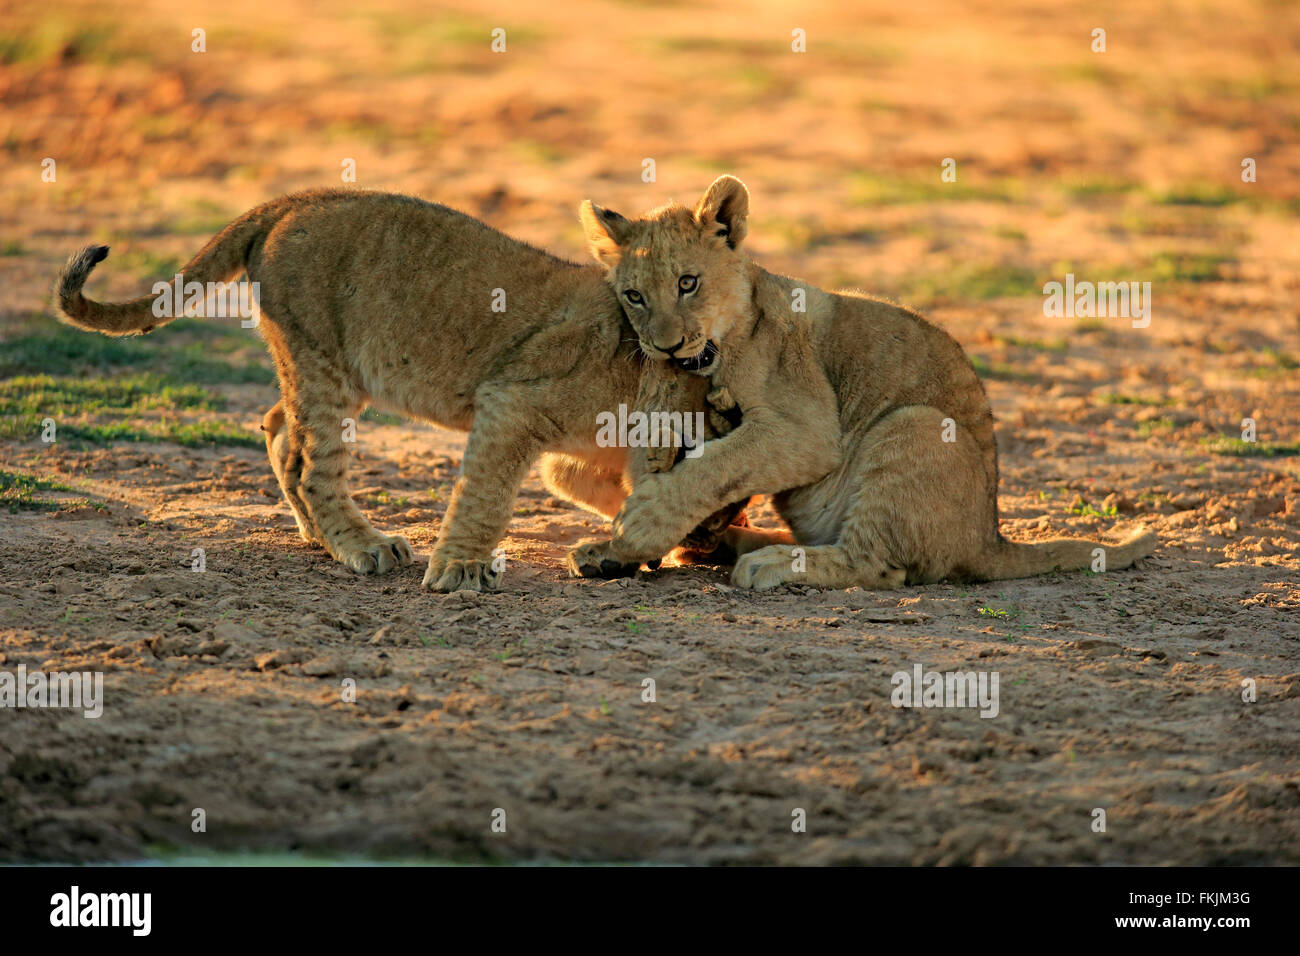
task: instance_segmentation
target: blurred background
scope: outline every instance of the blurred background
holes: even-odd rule
[[[1035,292],[1052,273],[1141,271],[1146,278],[1197,283],[1291,272],[1300,185],[1299,8],[1290,2],[1107,3],[987,2],[836,3],[502,2],[481,5],[414,2],[60,2],[3,4],[0,16],[0,147],[5,309],[34,306],[55,262],[85,240],[113,241],[115,255],[140,256],[140,280],[185,257],[229,218],[278,193],[339,182],[342,160],[356,159],[357,186],[410,192],[451,204],[562,254],[583,255],[575,207],[586,196],[629,213],[675,198],[688,203],[724,170],[742,177],[753,192],[752,249],[769,265],[830,286],[853,285],[920,304],[996,300]],[[45,156],[57,161],[57,187],[40,180]],[[1258,182],[1241,182],[1242,158],[1257,160]],[[956,159],[957,181],[940,182],[942,159]],[[656,160],[657,182],[641,181],[645,158]],[[506,53],[491,51],[493,29],[505,30]],[[790,50],[795,28],[806,31],[806,53]],[[1106,29],[1106,52],[1093,52],[1092,30]],[[204,54],[192,51],[194,29],[206,30]]]
[[[106,409],[134,421],[144,415],[137,389],[78,396],[22,376],[142,373],[167,376],[170,384],[262,385],[248,405],[274,402],[273,374],[259,341],[237,328],[181,321],[163,337],[114,341],[57,327],[47,313],[49,285],[67,253],[91,241],[111,244],[113,257],[91,282],[91,296],[126,298],[173,274],[218,228],[251,206],[290,190],[343,184],[344,164],[354,164],[356,187],[405,191],[455,206],[564,257],[587,259],[575,209],[587,197],[631,215],[673,198],[689,204],[722,171],[744,178],[753,195],[749,248],[766,266],[831,288],[855,287],[926,310],[965,344],[1004,418],[1030,398],[1083,397],[1126,435],[1233,451],[1238,420],[1253,412],[1269,420],[1273,452],[1290,450],[1295,437],[1300,287],[1300,72],[1300,6],[1279,0],[1178,3],[851,3],[501,2],[492,4],[401,2],[61,2],[0,5],[0,405],[9,437],[32,438],[41,408],[86,415],[84,438],[152,437],[257,445],[251,423],[214,420],[221,399],[179,394],[169,409],[193,427],[188,431],[92,421]],[[1153,324],[1139,333],[1122,320],[1043,318],[1042,285],[1070,271],[1080,279],[1154,282]],[[1256,182],[1242,182],[1243,160],[1255,161]],[[954,161],[955,182],[940,178],[943,161]]]
[[[631,215],[672,198],[689,203],[722,171],[741,176],[753,194],[749,249],[767,266],[831,288],[855,287],[927,310],[966,345],[1004,417],[1029,398],[1084,397],[1127,435],[1236,452],[1237,421],[1252,412],[1270,421],[1271,452],[1292,450],[1298,403],[1285,401],[1298,377],[1300,210],[1300,6],[1279,0],[1178,3],[848,3],[502,2],[490,4],[294,2],[60,2],[0,6],[0,337],[0,397],[8,436],[32,438],[37,408],[143,414],[137,394],[76,396],[58,388],[37,401],[26,375],[136,370],[190,383],[267,385],[249,403],[274,402],[273,376],[259,342],[237,329],[182,321],[163,338],[114,342],[54,326],[46,309],[49,284],[67,253],[92,240],[114,247],[90,288],[99,297],[135,296],[174,272],[217,230],[248,207],[294,189],[342,184],[346,165],[359,187],[404,191],[453,205],[563,256],[586,259],[575,208],[586,197]],[[1153,324],[1139,333],[1122,320],[1043,318],[1042,285],[1070,272],[1081,279],[1153,282]],[[172,410],[199,415],[198,431],[170,436],[256,445],[248,426],[204,419],[220,402],[191,394]],[[119,422],[84,436],[128,438],[164,434]],[[1254,161],[1256,182],[1243,182],[1244,161]]]
[[[1300,5],[1293,0],[777,2],[262,0],[0,3],[0,642],[8,664],[111,670],[113,721],[60,723],[25,710],[0,793],[0,858],[73,860],[146,856],[152,844],[454,854],[741,862],[1278,862],[1295,856],[1295,627],[1300,575]],[[765,266],[828,287],[855,287],[921,308],[960,340],[986,383],[998,418],[1003,526],[1013,538],[1120,534],[1139,521],[1160,533],[1161,552],[1130,575],[1057,575],[972,589],[943,585],[886,595],[787,591],[736,598],[717,569],[681,569],[610,585],[567,580],[565,549],[604,527],[528,478],[509,529],[507,589],[467,605],[421,592],[419,566],[383,583],[357,578],[299,539],[266,462],[258,425],[278,390],[261,341],[235,323],[180,320],[153,335],[115,340],[59,326],[48,310],[50,285],[67,254],[91,241],[113,246],[86,291],[99,299],[138,296],[173,273],[231,218],[282,192],[342,183],[350,159],[357,187],[402,191],[452,205],[566,258],[587,259],[576,210],[585,197],[630,215],[672,199],[691,204],[720,172],[739,175],[752,191],[749,249]],[[429,553],[458,466],[463,437],[368,411],[353,458],[353,496],[373,522]],[[915,719],[883,704],[895,661],[965,669],[978,646],[1027,689],[999,733],[954,714]],[[1044,317],[1042,286],[1069,273],[1088,281],[1152,282],[1152,320]],[[653,660],[678,702],[648,722],[630,698]],[[1280,705],[1248,715],[1231,705],[1242,676],[1261,676]],[[527,809],[508,846],[483,828],[504,792]],[[324,682],[361,669],[369,678],[363,713],[333,701]],[[775,840],[793,806],[822,807],[811,844]],[[1081,810],[1119,799],[1126,825],[1099,839]],[[189,807],[222,807],[212,840],[189,833]],[[191,547],[207,548],[209,573],[190,575]],[[58,422],[58,443],[39,440],[45,418]]]

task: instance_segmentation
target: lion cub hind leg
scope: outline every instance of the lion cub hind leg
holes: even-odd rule
[[[848,473],[824,484],[830,499],[820,499],[817,488],[799,490],[793,497],[798,514],[786,513],[798,535],[800,524],[819,513],[844,513],[835,538],[836,550],[845,557],[842,565],[828,566],[823,549],[807,548],[807,583],[812,586],[890,589],[907,584],[939,581],[984,553],[996,530],[996,490],[989,487],[990,469],[977,439],[934,408],[913,406],[890,413],[871,429],[846,464]],[[836,507],[835,497],[853,495],[846,510]]]
[[[262,428],[265,433],[268,455],[273,472],[295,518],[301,538],[308,543],[323,544],[323,537],[311,522],[305,503],[296,492],[301,480],[301,457],[296,458],[293,467],[294,472],[292,481],[286,479],[286,475],[290,468],[288,431],[285,427],[285,415],[282,401],[271,408],[265,415]]]
[[[790,545],[770,545],[740,556],[732,574],[732,583],[739,587],[755,589],[772,588],[787,584],[830,589],[846,588],[854,585],[875,589],[894,589],[904,585],[906,574],[903,568],[890,568],[882,562],[863,562],[837,545],[810,546]]]
[[[742,523],[732,525],[721,532],[715,545],[710,548],[692,548],[689,543],[678,553],[680,563],[718,565],[733,565],[745,555],[772,545],[794,544],[794,538],[786,531],[755,528]]]
[[[618,511],[629,492],[623,481],[622,475],[601,469],[582,459],[571,455],[556,453],[550,453],[542,456],[540,471],[543,482],[550,491],[558,496],[611,519]]]
[[[355,417],[362,405],[361,401],[343,401],[344,390],[331,381],[300,383],[284,401],[288,441],[283,481],[287,497],[303,501],[310,524],[332,556],[359,574],[383,573],[413,563],[414,556],[409,543],[403,537],[383,535],[374,529],[350,498],[345,480],[350,455],[343,440],[343,419]],[[291,466],[297,461],[302,462],[300,471]]]

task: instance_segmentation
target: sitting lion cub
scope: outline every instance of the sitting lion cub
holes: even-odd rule
[[[1066,538],[1030,544],[1007,541],[999,532],[997,497],[998,473],[992,414],[983,386],[960,346],[946,332],[905,308],[852,293],[833,294],[763,270],[740,250],[747,229],[748,193],[741,181],[725,175],[713,183],[694,210],[671,204],[633,221],[588,203],[582,209],[591,245],[648,355],[671,359],[681,370],[710,380],[709,403],[739,426],[670,469],[641,477],[614,521],[615,539],[581,545],[568,559],[574,573],[589,573],[594,566],[625,569],[662,556],[721,504],[768,492],[794,536],[733,527],[723,537],[738,556],[732,582],[751,589],[797,583],[826,588],[857,586],[883,589],[950,578],[993,580],[1090,567],[1101,552],[1109,569],[1125,568],[1154,549],[1155,535],[1139,530],[1119,546]]]
[[[469,433],[462,467],[422,585],[439,592],[497,587],[492,551],[505,532],[522,478],[540,456],[544,481],[554,493],[611,517],[627,495],[627,450],[597,443],[597,415],[639,401],[643,357],[600,268],[562,261],[449,208],[402,195],[350,190],[322,190],[291,195],[255,208],[220,231],[183,270],[184,284],[224,282],[244,273],[256,284],[260,332],[272,351],[283,396],[263,421],[271,464],[303,538],[323,545],[333,557],[359,573],[382,573],[414,561],[408,541],[375,531],[347,494],[344,425],[371,404]],[[105,246],[90,246],[70,258],[55,287],[57,305],[65,322],[114,335],[144,333],[179,316],[181,309],[157,308],[160,292],[115,305],[89,301],[80,292],[93,268],[109,254]],[[686,413],[704,408],[704,381],[683,389],[661,377],[653,380],[654,400]]]

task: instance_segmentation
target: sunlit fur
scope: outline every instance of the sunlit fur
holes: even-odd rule
[[[716,340],[721,353],[709,371],[711,405],[739,408],[742,424],[719,440],[706,443],[702,455],[640,479],[614,522],[615,538],[602,547],[616,561],[648,560],[664,554],[705,516],[725,502],[768,492],[794,535],[732,528],[727,534],[730,549],[739,555],[732,582],[755,589],[791,583],[823,587],[890,588],[951,578],[990,580],[1091,567],[1103,548],[1106,571],[1124,568],[1154,549],[1155,535],[1139,531],[1117,546],[1069,538],[1020,545],[1000,535],[997,504],[998,471],[992,412],[981,382],[959,344],[943,330],[906,308],[855,293],[828,293],[797,280],[768,273],[711,233],[711,210],[730,210],[729,235],[736,245],[744,234],[749,193],[737,178],[721,177],[693,213],[673,206],[592,236],[591,217],[584,216],[597,258],[606,263],[614,288],[633,281],[654,289],[663,312],[636,326],[641,339],[665,344],[679,333]],[[666,289],[682,268],[698,269],[702,285],[722,292],[694,308],[671,308]],[[588,543],[586,561],[600,548]]]
[[[360,573],[384,572],[414,560],[408,541],[374,530],[347,493],[344,424],[371,404],[469,433],[462,466],[423,583],[439,591],[496,587],[493,553],[509,522],[519,484],[540,456],[543,478],[552,491],[604,515],[613,515],[628,493],[626,450],[596,446],[596,417],[623,404],[637,408],[645,361],[599,266],[564,262],[454,210],[407,196],[351,190],[321,190],[284,197],[253,209],[221,231],[183,270],[186,282],[228,281],[243,272],[260,286],[260,332],[272,351],[283,397],[263,422],[272,467],[305,539],[320,543],[338,560]],[[153,294],[122,303],[91,302],[81,291],[92,268],[107,255],[106,247],[90,247],[71,257],[56,286],[56,305],[65,322],[119,336],[146,332],[171,320],[153,315]],[[685,413],[702,408],[706,382],[668,378],[655,399]],[[498,289],[504,294],[505,311],[493,311]]]

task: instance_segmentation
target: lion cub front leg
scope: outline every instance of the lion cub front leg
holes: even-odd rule
[[[677,374],[664,363],[653,362],[643,368],[633,409],[651,422],[680,424],[679,428],[666,435],[656,426],[647,443],[630,447],[627,452],[626,477],[631,484],[646,474],[667,472],[687,449],[684,444],[699,444],[704,437],[695,433],[696,419],[692,417],[699,406],[704,387],[700,380]],[[642,562],[625,562],[612,556],[610,538],[594,538],[579,542],[567,555],[566,563],[572,576],[605,579],[634,576]],[[606,517],[613,518],[627,496],[626,490]],[[691,434],[685,434],[689,423]]]
[[[678,373],[658,362],[643,372],[636,408],[651,416],[667,415],[666,421],[681,421],[681,430],[671,441],[655,434],[648,446],[628,449],[628,475],[633,483],[647,475],[667,473],[681,460],[698,454],[703,441],[728,433],[738,418],[736,404],[724,387],[707,393],[708,380]],[[642,562],[628,562],[615,555],[609,537],[582,541],[569,552],[566,562],[572,576],[592,578],[614,578],[634,575]],[[697,553],[711,553],[725,540],[728,528],[735,522],[744,522],[746,499],[723,508],[711,515],[683,540],[682,546]],[[651,560],[648,565],[657,569],[659,560]]]
[[[493,552],[506,531],[520,486],[530,467],[542,451],[538,435],[546,432],[536,420],[535,396],[489,391],[478,400],[461,470],[422,583],[423,588],[445,593],[460,590],[491,590],[499,586],[504,561]]]

